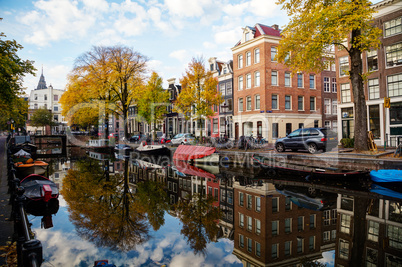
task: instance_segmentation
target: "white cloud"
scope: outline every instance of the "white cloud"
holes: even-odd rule
[[[185,267],[190,266],[194,267],[201,266],[204,262],[204,258],[200,256],[194,255],[194,253],[192,252],[188,252],[186,253],[182,253],[178,255],[176,255],[171,259],[170,266],[181,267]]]
[[[186,60],[189,56],[189,54],[187,50],[181,49],[183,50],[177,50],[170,53],[169,56],[178,60],[182,62],[186,61]]]
[[[159,28],[160,30],[165,31],[169,30],[169,24],[161,20],[162,16],[162,12],[159,8],[155,7],[151,7],[147,12],[148,13],[148,17],[154,22],[155,27]]]
[[[87,8],[90,10],[98,10],[104,12],[108,11],[109,7],[109,5],[107,1],[103,0],[82,0],[86,8]]]
[[[217,45],[214,43],[209,42],[205,41],[207,42],[203,42],[203,46],[208,49],[215,49]]]
[[[279,7],[280,6],[276,5],[275,1],[259,0],[251,0],[250,3],[250,9],[249,7],[250,12],[251,12],[258,16],[267,17],[274,16],[279,9]]]
[[[152,253],[151,257],[150,257],[153,261],[158,262],[162,260],[164,256],[163,249],[161,247],[157,247]]]
[[[246,2],[236,5],[228,4],[223,7],[223,10],[224,12],[232,17],[238,17],[243,15],[245,10],[248,10],[249,4],[249,2]],[[266,1],[269,2],[271,1]]]
[[[112,46],[118,44],[123,44],[128,45],[130,42],[122,37],[121,35],[116,32],[116,30],[109,28],[105,28],[107,29],[104,29],[93,37],[91,41],[91,43],[95,45]]]
[[[165,0],[165,4],[172,15],[175,15],[181,17],[201,17],[205,14],[204,9],[205,9],[209,6],[213,6],[213,2],[210,0],[194,0],[190,1],[186,0]]]
[[[233,45],[237,43],[237,41],[241,39],[241,29],[232,29],[230,30],[214,33],[214,39],[217,44],[229,44]]]

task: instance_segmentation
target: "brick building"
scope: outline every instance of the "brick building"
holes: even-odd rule
[[[300,73],[293,75],[283,64],[276,62],[275,57],[280,39],[280,31],[276,24],[271,27],[256,23],[255,27],[245,27],[240,41],[232,49],[233,55],[234,87],[234,114],[233,118],[235,138],[245,135],[261,136],[272,142],[296,129],[303,127],[315,127],[322,126],[322,79],[321,74],[309,73]]]
[[[373,50],[363,53],[363,72],[372,72],[364,86],[367,106],[367,118],[368,130],[372,131],[377,145],[383,144],[386,142],[392,146],[396,144],[396,137],[402,134],[402,21],[402,0],[387,0],[377,3],[371,7],[376,11],[373,23],[383,31],[381,38],[380,36],[381,45],[377,50]],[[338,89],[338,120],[341,124],[338,128],[338,138],[352,138],[354,135],[354,114],[353,95],[349,78],[345,71],[349,71],[350,61],[346,50],[336,50],[336,58]],[[384,98],[390,97],[390,108],[384,108]]]

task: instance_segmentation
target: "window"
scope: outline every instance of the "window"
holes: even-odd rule
[[[278,248],[279,244],[274,244],[272,245],[271,256],[273,258],[278,258]]]
[[[342,103],[346,103],[351,102],[351,97],[350,84],[348,83],[344,84],[341,84],[341,95]]]
[[[258,47],[256,50],[255,48],[254,55],[254,63],[259,63],[260,61],[260,50]]]
[[[44,98],[44,100],[47,100],[47,95],[45,93]]]
[[[330,129],[331,127],[331,121],[324,121],[324,127]]]
[[[298,96],[298,110],[300,111],[304,110],[304,97],[302,96]]]
[[[286,218],[285,221],[285,233],[290,233],[292,232],[291,225],[292,219],[290,218]]]
[[[244,215],[240,213],[239,214],[239,225],[240,227],[244,227]]]
[[[284,247],[285,245],[284,255],[287,256],[291,255],[291,241],[286,241]]]
[[[239,98],[239,109],[237,110],[242,111],[243,111],[243,98]]]
[[[332,93],[337,93],[337,89],[336,78],[332,78]]]
[[[276,57],[277,52],[277,48],[275,47],[271,47],[271,61],[276,61],[275,57]]]
[[[278,85],[278,75],[277,71],[272,71],[271,74],[271,84],[274,86]]]
[[[378,95],[380,94],[379,89],[379,82],[378,78],[374,78],[376,79],[370,79],[369,78],[368,83],[369,99],[377,99],[381,96]]]
[[[272,212],[278,212],[279,208],[278,210],[278,198],[272,198]]]
[[[251,209],[252,207],[252,195],[246,194],[247,198],[247,209]]]
[[[247,229],[248,231],[252,231],[252,217],[248,216],[247,217]]]
[[[244,205],[244,193],[243,192],[239,192],[239,205],[243,207]]]
[[[53,111],[58,111],[58,106],[54,106]]]
[[[226,91],[225,84],[226,83],[222,83],[219,85],[220,91],[220,92],[222,95],[223,96],[224,96]]]
[[[290,87],[291,85],[291,76],[290,72],[285,72],[285,87]]]
[[[324,99],[324,113],[327,114],[331,114],[331,99]]]
[[[278,109],[278,95],[272,95],[272,108],[273,110]]]
[[[395,19],[384,23],[384,36],[386,37],[397,34],[402,32],[402,27],[401,22],[402,18],[400,17]]]
[[[304,216],[299,216],[298,219],[298,231],[303,231],[304,229]]]
[[[278,123],[273,123],[272,126],[272,138],[278,138]]]
[[[330,92],[330,78],[328,77],[324,77],[324,92]]]
[[[400,249],[402,249],[402,228],[397,226],[389,225],[387,225],[387,236],[389,239],[389,246],[393,248]]]
[[[260,234],[261,232],[261,221],[257,219],[255,220],[256,228],[255,230],[256,234]]]
[[[226,95],[232,95],[232,82],[227,82],[226,85]]]
[[[272,221],[272,235],[274,236],[278,235],[278,221]]]
[[[260,95],[256,95],[255,98],[255,109],[259,110],[260,108]]]
[[[339,60],[339,72],[340,76],[346,76],[348,75],[349,67],[348,57],[347,56],[345,57],[340,57]]]
[[[238,88],[239,92],[241,90],[243,90],[243,76],[239,76],[238,79]]]
[[[303,247],[304,239],[302,238],[297,238],[297,253],[303,253]]]
[[[350,232],[351,216],[346,214],[341,214],[341,225],[340,230],[341,232],[349,234]]]
[[[255,250],[256,256],[260,257],[261,255],[261,244],[257,242],[255,243],[256,245],[256,252]]]
[[[251,64],[251,52],[246,52],[246,66],[250,66]]]
[[[213,121],[213,132],[216,133],[218,132],[218,118],[214,118]]]
[[[332,100],[332,114],[337,114],[337,100]]]
[[[285,132],[286,130],[286,135],[290,134],[292,131],[292,123],[286,123],[285,128],[286,126]]]
[[[246,110],[249,111],[251,110],[251,98],[249,95],[246,99]]]
[[[303,88],[303,75],[302,73],[298,73],[297,76],[297,84],[298,88]]]
[[[238,66],[239,70],[241,68],[243,68],[243,55],[239,55],[238,58]]]
[[[256,87],[260,86],[260,72],[258,71],[255,72],[255,75],[254,79],[255,77],[254,86]]]
[[[248,238],[247,239],[247,250],[248,252],[252,252],[252,239]]]
[[[309,78],[310,89],[314,89],[316,88],[315,85],[315,75],[311,74],[310,73]]]
[[[315,111],[316,110],[315,105],[315,97],[310,97],[310,111]]]
[[[366,252],[366,266],[369,267],[376,267],[378,263],[378,251],[367,247]]]
[[[390,67],[402,64],[402,43],[398,43],[390,46],[386,46],[385,48],[386,52],[386,63],[387,67]]]
[[[378,63],[377,50],[372,50],[367,52],[367,63],[368,71],[373,71],[378,70]]]
[[[349,256],[349,242],[345,240],[341,239],[339,241],[339,256],[341,259],[345,259],[348,260]]]
[[[368,223],[368,240],[375,241],[373,242],[378,242],[379,234],[379,224],[378,222],[370,221]]]
[[[285,97],[285,109],[287,110],[291,110],[291,96],[287,95]]]
[[[287,211],[291,210],[291,202],[290,198],[286,197],[288,198],[285,198],[285,210]]]
[[[251,74],[247,74],[246,77],[246,89],[252,88],[251,87]]]
[[[395,74],[397,75],[392,75],[387,77],[388,95],[389,97],[402,96],[402,74]]]
[[[331,235],[330,231],[326,231],[324,232],[323,233],[323,240],[324,242],[329,241],[330,241],[330,237]]]
[[[261,197],[256,197],[255,200],[255,204],[256,202],[255,206],[255,210],[258,212],[262,211],[261,210]]]
[[[240,234],[239,237],[239,246],[242,248],[244,248],[244,236]]]
[[[309,239],[309,250],[314,250],[315,248],[315,236],[310,236]]]
[[[315,214],[311,214],[310,217],[310,229],[314,229],[316,226],[316,216]]]

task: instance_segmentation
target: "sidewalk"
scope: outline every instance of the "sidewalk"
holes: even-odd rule
[[[7,178],[7,165],[6,148],[6,136],[0,136],[0,248],[6,245],[8,241],[11,241],[13,232],[13,222],[9,221],[11,213],[11,205],[9,205],[8,183]],[[0,257],[0,266],[6,265],[5,258]],[[1,250],[0,254],[4,253]]]

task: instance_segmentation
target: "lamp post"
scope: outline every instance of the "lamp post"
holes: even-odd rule
[[[14,124],[16,122],[11,118],[10,117],[11,127],[11,133],[13,138],[15,126]]]

